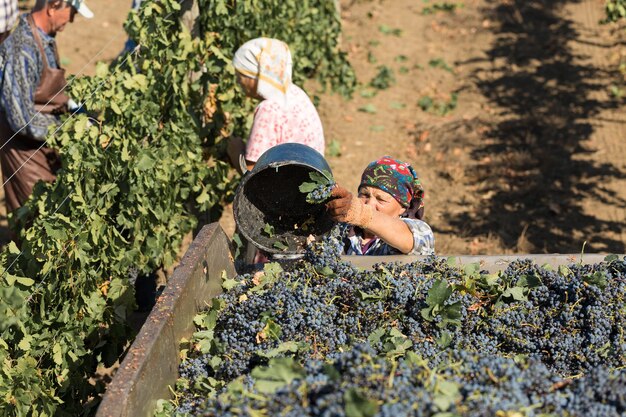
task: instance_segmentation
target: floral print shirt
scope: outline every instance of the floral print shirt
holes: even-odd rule
[[[269,99],[264,100],[257,106],[251,131],[246,147],[245,158],[255,163],[263,153],[273,146],[284,143],[299,143],[309,146],[324,155],[325,143],[322,124],[316,109],[311,101],[304,91],[292,83],[287,92],[287,107],[277,101]]]

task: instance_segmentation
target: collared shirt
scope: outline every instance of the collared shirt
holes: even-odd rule
[[[0,33],[8,32],[12,29],[18,17],[19,13],[17,0],[0,0]]]
[[[340,234],[343,244],[344,254],[349,255],[372,255],[374,256],[402,254],[402,252],[391,246],[381,239],[377,237],[366,244],[363,244],[363,235],[358,229],[348,224],[342,224],[340,230]],[[421,220],[406,218],[400,218],[407,224],[413,235],[414,244],[412,250],[408,255],[434,255],[434,235],[429,225],[425,222]]]
[[[20,18],[18,25],[8,38],[0,46],[0,117],[5,117],[12,130],[16,132],[26,126],[20,133],[41,141],[45,140],[49,126],[58,123],[58,117],[36,112],[34,105],[34,98],[36,90],[39,85],[44,63],[35,39],[27,20],[27,15],[23,14]],[[46,55],[49,67],[59,68],[54,52],[55,39],[38,29]]]

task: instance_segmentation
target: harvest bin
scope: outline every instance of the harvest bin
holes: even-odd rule
[[[179,352],[179,343],[182,338],[190,338],[194,330],[193,318],[197,312],[204,309],[210,299],[221,293],[222,274],[232,278],[235,274],[228,238],[217,222],[203,227],[187,251],[168,283],[167,287],[152,310],[110,384],[95,417],[152,417],[158,399],[170,397],[169,386],[173,386],[178,376]],[[530,259],[539,265],[548,264],[555,266],[578,262],[589,263],[598,263],[604,260],[605,255],[596,254],[552,255],[527,255],[519,254],[499,256],[454,256],[458,265],[480,262],[483,270],[494,272],[504,269],[511,261],[519,259]],[[424,256],[344,256],[357,267],[368,269],[378,262],[409,262],[425,258]]]

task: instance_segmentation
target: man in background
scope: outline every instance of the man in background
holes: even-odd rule
[[[0,44],[6,39],[11,31],[18,17],[18,7],[17,0],[0,0]]]
[[[60,161],[56,152],[45,144],[48,128],[60,125],[60,115],[68,111],[69,98],[65,93],[66,82],[65,72],[61,67],[55,39],[56,34],[64,29],[67,24],[73,22],[76,12],[89,19],[94,16],[82,0],[37,0],[31,12],[20,16],[17,26],[0,46],[0,159],[8,214],[22,206],[31,194],[34,186],[39,180],[51,182],[55,180]]]

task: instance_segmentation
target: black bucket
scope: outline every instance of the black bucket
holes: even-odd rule
[[[271,148],[261,155],[252,170],[245,174],[236,192],[233,209],[235,221],[241,234],[260,249],[272,254],[296,254],[303,253],[309,236],[318,237],[328,232],[335,223],[328,215],[324,204],[311,204],[306,201],[306,195],[298,189],[302,183],[311,181],[309,174],[314,171],[325,175],[324,171],[331,173],[329,165],[321,154],[308,146],[296,143],[285,143]]]

